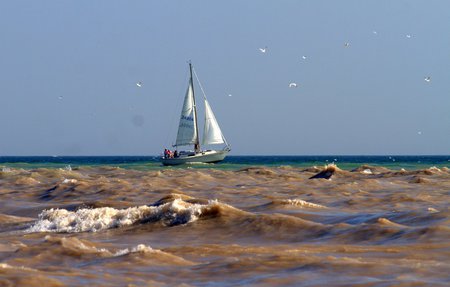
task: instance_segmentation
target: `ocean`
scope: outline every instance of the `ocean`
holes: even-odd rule
[[[163,167],[156,156],[74,157],[0,157],[0,286],[294,286],[448,286],[450,265],[450,156],[387,156],[230,156],[219,164],[196,164],[174,167]]]
[[[274,167],[281,166],[304,167],[316,166],[334,163],[338,164],[340,168],[347,169],[356,168],[361,165],[366,164],[378,166],[382,166],[393,169],[416,169],[427,168],[432,166],[443,167],[450,165],[450,156],[441,156],[437,155],[427,156],[397,156],[393,155],[379,156],[340,156],[332,155],[330,156],[229,156],[223,161],[218,164],[209,165],[207,164],[195,164],[188,167],[194,168],[210,168],[226,170],[231,170],[251,166],[263,166]],[[27,157],[23,156],[18,157],[10,156],[0,156],[0,165],[9,167],[30,169],[31,168],[62,168],[68,165],[75,166],[113,166],[127,169],[146,170],[157,170],[163,168],[159,160],[160,156],[31,156]],[[181,166],[178,168],[186,168],[186,166]]]

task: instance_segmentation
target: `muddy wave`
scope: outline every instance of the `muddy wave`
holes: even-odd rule
[[[44,210],[39,216],[37,221],[31,227],[27,229],[27,232],[65,232],[69,233],[84,232],[95,232],[107,229],[128,226],[138,223],[159,222],[166,226],[171,226],[190,223],[195,221],[204,216],[213,215],[218,212],[221,204],[216,200],[209,200],[206,204],[192,203],[186,202],[181,199],[177,198],[171,201],[153,206],[146,205],[124,209],[117,209],[109,207],[97,208],[91,209],[83,208],[76,211],[69,211],[65,209],[54,209]]]
[[[98,247],[93,243],[86,240],[82,240],[75,237],[64,237],[60,238],[47,235],[45,238],[45,242],[51,244],[56,245],[62,248],[67,253],[74,254],[78,256],[81,255],[95,254],[104,257],[115,257],[122,256],[134,253],[152,253],[161,252],[161,251],[144,244],[139,244],[133,247],[115,250],[111,250],[107,248],[103,247]],[[25,247],[24,250],[29,249],[29,247]]]
[[[335,174],[344,174],[348,172],[339,168],[336,164],[332,163],[327,165],[318,173],[310,177],[309,179],[326,179],[330,180]]]

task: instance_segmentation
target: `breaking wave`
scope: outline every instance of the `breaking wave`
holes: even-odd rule
[[[116,209],[111,207],[93,208],[94,209],[83,208],[76,211],[69,211],[65,209],[51,209],[42,211],[37,220],[31,227],[27,229],[27,232],[65,232],[69,233],[84,232],[94,232],[107,229],[128,226],[139,223],[154,222],[160,222],[166,226],[171,226],[190,223],[195,221],[204,216],[213,215],[218,213],[221,205],[217,200],[209,200],[205,204],[197,203],[190,203],[185,201],[180,198],[176,198],[171,201],[155,206],[150,206],[146,205],[124,209]]]
[[[115,257],[122,256],[133,253],[145,253],[160,252],[160,250],[154,249],[144,244],[139,244],[131,248],[128,248],[116,250],[111,250],[102,247],[98,247],[93,243],[85,240],[81,240],[75,237],[70,237],[68,238],[64,237],[60,238],[47,235],[44,241],[50,244],[55,244],[78,255],[85,254],[95,254],[99,255],[103,257]]]
[[[295,199],[278,200],[273,202],[274,204],[285,205],[289,205],[301,207],[316,208],[326,208],[326,206],[321,205],[302,200],[302,199],[295,198]]]

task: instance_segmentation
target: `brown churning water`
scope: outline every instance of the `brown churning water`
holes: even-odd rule
[[[244,285],[267,286],[446,286],[450,280],[450,219],[449,215],[450,171],[446,167],[396,171],[381,167],[363,166],[349,171],[330,166],[321,176],[322,168],[274,167],[258,167],[235,170],[201,169],[185,169],[142,171],[100,166],[74,169],[40,168],[30,170],[9,168],[0,172],[0,286],[210,286],[235,286]]]

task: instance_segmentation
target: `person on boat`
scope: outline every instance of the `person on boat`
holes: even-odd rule
[[[169,158],[170,156],[170,151],[168,149],[164,149],[164,158]]]
[[[180,155],[178,153],[176,149],[173,154],[173,157],[176,158]]]
[[[194,143],[194,147],[195,153],[201,152],[200,151],[200,147],[198,143],[196,143],[195,145]]]

